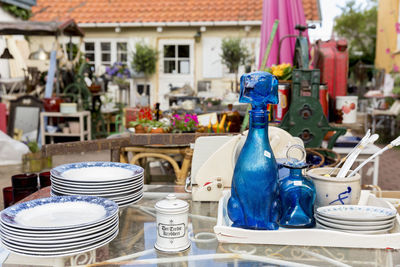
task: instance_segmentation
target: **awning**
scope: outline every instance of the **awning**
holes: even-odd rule
[[[64,22],[57,22],[53,21],[47,22],[34,22],[30,21],[12,22],[0,22],[0,35],[52,35],[57,36],[61,35],[72,36],[79,36],[83,37],[84,33],[80,27],[72,19]]]

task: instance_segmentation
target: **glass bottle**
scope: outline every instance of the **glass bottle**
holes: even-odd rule
[[[241,78],[241,90],[239,102],[252,103],[252,110],[249,112],[250,116],[250,126],[246,141],[242,149],[236,164],[232,180],[231,196],[228,202],[228,215],[233,223],[232,227],[238,227],[250,229],[271,230],[275,230],[279,227],[277,223],[279,217],[278,194],[278,171],[276,161],[269,143],[268,134],[268,113],[266,109],[266,103],[277,103],[277,80],[271,74],[263,72],[255,72],[257,73],[244,74]]]
[[[303,169],[309,166],[304,162],[298,161],[291,162],[289,161],[282,165],[286,168],[290,169],[290,175],[283,177],[279,180],[279,194],[282,208],[281,213],[281,217],[279,221],[280,226],[292,228],[309,228],[315,226],[314,207],[316,192],[313,181],[307,177],[303,175]]]

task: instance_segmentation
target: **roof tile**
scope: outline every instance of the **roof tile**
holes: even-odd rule
[[[262,18],[262,6],[263,0],[246,0],[247,4],[242,0],[139,0],[37,0],[37,5],[31,8],[33,15],[31,20],[36,21],[64,20],[70,18],[74,18],[77,23],[85,23],[106,22],[110,23],[125,22],[157,22],[208,21],[260,21]],[[302,0],[305,15],[307,20],[320,20],[319,13],[318,0]]]

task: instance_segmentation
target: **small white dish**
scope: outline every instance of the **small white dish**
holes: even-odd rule
[[[326,221],[339,224],[353,226],[377,226],[389,224],[394,222],[396,217],[391,218],[387,220],[375,221],[357,221],[345,220],[335,219],[319,215],[320,214],[315,214],[315,218],[318,220],[320,219]]]
[[[346,230],[361,231],[372,231],[385,229],[392,228],[394,224],[394,221],[389,221],[389,223],[381,225],[364,226],[348,225],[341,224],[337,223],[333,223],[325,220],[320,217],[317,217],[317,222],[329,227]]]
[[[370,206],[348,205],[337,205],[333,206],[329,206],[321,207],[316,210],[317,214],[322,216],[340,220],[363,221],[376,221],[387,220],[393,218],[397,214],[397,210],[387,208]]]
[[[321,223],[317,221],[316,226],[317,224],[317,228],[320,228],[328,230],[344,232],[348,233],[363,234],[384,234],[391,230],[393,226],[391,226],[385,229],[377,230],[372,230],[360,231],[341,229],[335,228],[324,225]]]

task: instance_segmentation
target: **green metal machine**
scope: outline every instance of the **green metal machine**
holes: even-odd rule
[[[339,136],[345,134],[346,129],[337,127],[330,126],[328,121],[323,112],[322,107],[319,101],[319,95],[320,73],[319,69],[312,70],[298,69],[294,69],[292,76],[291,102],[288,113],[284,117],[280,125],[281,128],[289,132],[293,136],[301,137],[306,147],[320,147],[327,132],[331,131],[335,131],[335,134],[329,139],[328,148],[331,149]]]
[[[328,148],[331,149],[339,136],[345,134],[347,129],[330,126],[319,101],[320,70],[316,69],[308,69],[309,62],[308,43],[307,37],[302,35],[302,32],[309,28],[315,29],[315,26],[300,25],[296,25],[295,29],[299,31],[299,34],[296,38],[294,61],[294,69],[292,75],[291,102],[289,110],[285,115],[279,127],[287,131],[293,136],[301,137],[306,147],[321,147],[323,140],[328,131],[335,131],[335,133],[330,139],[328,143]],[[286,37],[293,37],[292,35]]]

